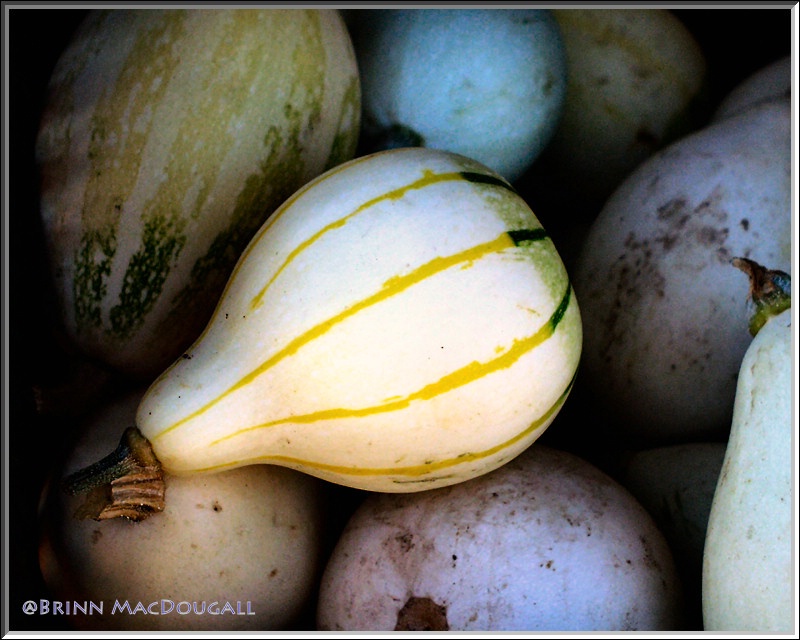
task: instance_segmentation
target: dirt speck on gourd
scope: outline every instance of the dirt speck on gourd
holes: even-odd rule
[[[408,552],[414,547],[413,534],[406,532],[402,534],[398,534],[395,538],[396,542],[399,544],[400,548],[403,552]]]
[[[428,597],[423,598],[411,596],[398,613],[395,631],[448,631],[447,610],[445,606],[436,603]]]

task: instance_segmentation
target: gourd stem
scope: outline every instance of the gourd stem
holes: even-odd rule
[[[104,458],[88,466],[73,473],[64,480],[63,485],[66,492],[72,495],[83,493],[99,486],[105,485],[125,475],[135,466],[135,462],[131,460],[131,451],[124,439],[118,447],[110,454]]]
[[[162,468],[149,442],[135,426],[125,430],[118,446],[113,452],[100,460],[67,476],[62,483],[64,491],[72,495],[90,493],[86,502],[76,515],[83,518],[103,519],[122,517],[138,521],[164,509],[165,482]]]
[[[732,260],[733,265],[748,275],[750,282],[750,298],[755,308],[755,312],[750,320],[749,327],[751,335],[755,336],[767,321],[772,317],[791,307],[791,279],[788,273],[778,270],[770,270],[752,260],[738,257]]]

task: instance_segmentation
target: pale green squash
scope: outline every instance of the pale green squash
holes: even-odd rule
[[[750,331],[755,335],[743,358],[737,384],[731,431],[710,512],[703,556],[702,599],[704,629],[710,631],[778,633],[796,633],[796,541],[793,517],[797,503],[793,479],[796,427],[792,406],[796,387],[793,381],[793,344],[792,311],[788,307],[790,296],[787,289],[785,297],[778,296],[759,307]],[[757,292],[767,279],[757,275],[752,281]],[[780,272],[777,276],[789,287],[788,275]]]
[[[41,211],[64,332],[83,354],[131,375],[150,380],[196,338],[207,321],[240,252],[265,219],[289,194],[314,177],[354,155],[360,119],[360,85],[350,38],[338,12],[318,10],[117,10],[91,12],[58,62],[53,74],[36,147],[42,180]]]

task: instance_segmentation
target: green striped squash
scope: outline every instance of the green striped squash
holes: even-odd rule
[[[41,210],[64,332],[81,352],[125,373],[151,381],[201,333],[242,250],[271,212],[304,183],[354,156],[360,119],[360,83],[350,37],[337,10],[139,10],[91,11],[54,69],[37,142],[37,155],[42,178]]]
[[[577,301],[557,249],[527,204],[500,176],[473,159],[434,149],[404,148],[357,158],[325,173],[299,190],[263,225],[240,258],[208,326],[196,342],[150,386],[137,411],[137,425],[168,473],[179,474],[209,472],[256,463],[284,465],[339,484],[374,491],[409,492],[453,484],[495,469],[532,444],[555,418],[571,390],[581,351],[582,329]]]

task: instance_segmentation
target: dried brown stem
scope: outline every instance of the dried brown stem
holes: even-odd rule
[[[140,521],[157,512],[163,511],[165,504],[165,484],[163,470],[148,441],[135,426],[126,429],[117,448],[103,459],[68,476],[63,482],[64,491],[73,495],[87,493],[87,499],[78,511],[75,517],[99,520],[122,517],[135,521]]]
[[[770,270],[750,259],[738,257],[732,260],[732,264],[748,276],[750,283],[750,297],[755,307],[755,312],[750,321],[749,327],[751,335],[755,336],[769,318],[782,312],[789,308],[791,304],[791,280],[788,273],[778,270]]]

